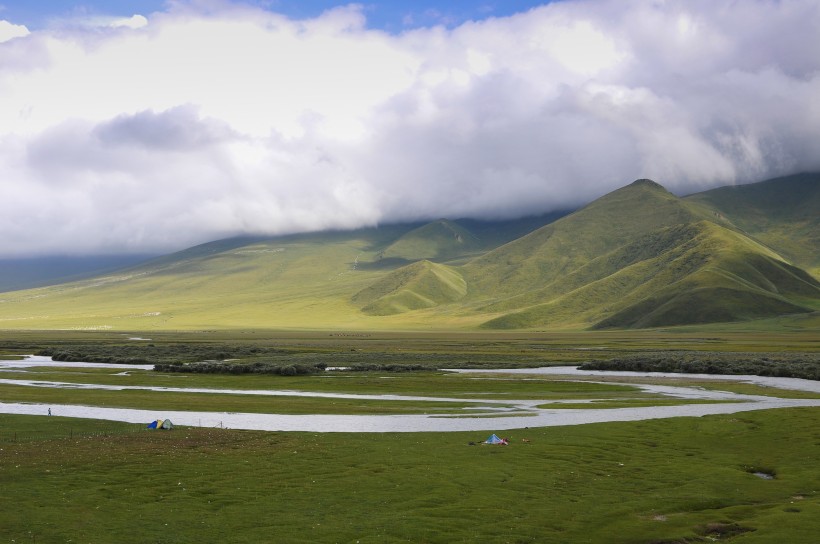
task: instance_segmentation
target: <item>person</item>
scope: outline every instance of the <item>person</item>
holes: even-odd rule
[[[48,415],[51,416],[52,414],[51,409],[49,406],[48,411]]]

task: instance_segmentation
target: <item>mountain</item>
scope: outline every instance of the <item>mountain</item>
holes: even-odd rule
[[[134,265],[140,262],[148,260],[151,256],[143,255],[111,255],[107,256],[56,256],[34,257],[11,259],[0,259],[0,292],[18,290],[63,283],[96,276]]]
[[[637,328],[749,320],[820,311],[820,285],[817,276],[820,176],[804,175],[751,185],[720,189],[679,198],[651,180],[639,180],[568,214],[501,222],[442,219],[428,223],[266,238],[238,238],[205,244],[111,274],[50,287],[7,293],[0,296],[0,322],[5,327],[110,329],[121,330],[230,328],[320,328],[371,329],[466,328],[507,329],[560,328]]]
[[[484,312],[500,314],[483,325],[490,328],[526,328],[579,323],[594,327],[647,327],[738,320],[811,311],[820,292],[817,280],[785,260],[763,244],[738,231],[711,221],[709,212],[675,196],[653,181],[641,180],[601,198],[573,214],[544,227],[520,239],[488,253],[464,266],[474,299],[486,301]]]
[[[701,205],[712,215],[712,220],[739,230],[773,248],[794,264],[810,271],[816,278],[820,278],[820,193],[820,173],[788,176],[750,185],[724,187],[689,196],[685,201]]]
[[[466,294],[467,284],[457,269],[425,260],[421,260],[388,274],[371,285],[355,294],[351,300],[356,304],[360,304],[363,312],[372,315],[389,315],[436,306],[461,300]]]
[[[413,262],[425,259],[447,260],[474,253],[481,249],[482,244],[479,238],[467,229],[455,222],[442,219],[414,229],[404,234],[380,252],[379,258],[394,262]]]

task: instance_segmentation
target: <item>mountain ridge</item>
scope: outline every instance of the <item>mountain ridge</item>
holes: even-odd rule
[[[639,179],[566,215],[495,223],[441,219],[427,223],[267,238],[249,237],[211,242],[153,260],[117,274],[0,296],[0,323],[4,327],[146,329],[231,327],[366,328],[479,328],[490,329],[587,328],[645,328],[758,319],[820,311],[820,283],[811,266],[820,250],[820,226],[811,212],[820,200],[820,175],[803,175],[779,181],[801,191],[801,206],[788,199],[773,203],[774,182],[678,197],[653,180]],[[800,226],[794,241],[788,235],[789,229]]]

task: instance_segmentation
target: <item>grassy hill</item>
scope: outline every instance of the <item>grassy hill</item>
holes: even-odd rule
[[[594,259],[610,252],[640,236],[662,227],[691,222],[699,217],[680,203],[679,199],[651,180],[640,180],[601,198],[582,209],[488,253],[465,266],[473,296],[504,301],[512,295],[523,296],[571,274]]]
[[[782,256],[813,274],[815,278],[820,279],[820,174],[800,174],[749,185],[724,187],[688,196],[685,201],[700,205],[714,216],[715,221],[728,224],[778,251]]]
[[[238,238],[205,244],[113,274],[45,288],[0,294],[0,328],[65,328],[125,330],[243,328],[332,328],[355,329],[482,328],[499,329],[649,327],[741,321],[820,311],[820,285],[815,274],[820,245],[817,234],[817,176],[799,176],[754,185],[711,191],[681,199],[651,180],[638,180],[546,225],[544,217],[495,223],[461,220],[270,238]],[[796,192],[796,196],[774,198],[783,190]]]
[[[105,329],[120,329],[243,327],[334,326],[360,313],[349,297],[378,278],[381,272],[359,269],[359,262],[376,260],[377,249],[402,234],[404,229],[387,228],[363,230],[350,233],[330,233],[261,240],[227,240],[202,245],[115,274],[54,287],[10,293],[0,297],[0,314],[5,325]]]
[[[820,297],[820,284],[806,272],[792,266],[771,249],[737,231],[709,221],[709,213],[678,198],[652,182],[641,179],[548,226],[471,262],[466,268],[474,297],[489,301],[483,310],[502,314],[483,324],[490,328],[528,328],[573,323],[596,327],[646,327],[740,320],[812,311]]]
[[[457,223],[442,219],[414,229],[400,237],[380,252],[379,257],[388,261],[408,263],[427,259],[446,261],[475,253],[483,247],[478,237]]]
[[[466,282],[456,269],[426,260],[422,260],[390,273],[353,296],[353,302],[362,305],[362,311],[371,315],[390,315],[418,309],[435,307],[441,304],[454,302],[463,298],[467,290]]]

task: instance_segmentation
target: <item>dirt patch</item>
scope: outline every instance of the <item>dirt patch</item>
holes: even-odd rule
[[[736,523],[713,522],[697,528],[696,532],[704,536],[715,539],[719,539],[730,538],[745,533],[754,531],[754,529],[742,526]]]

